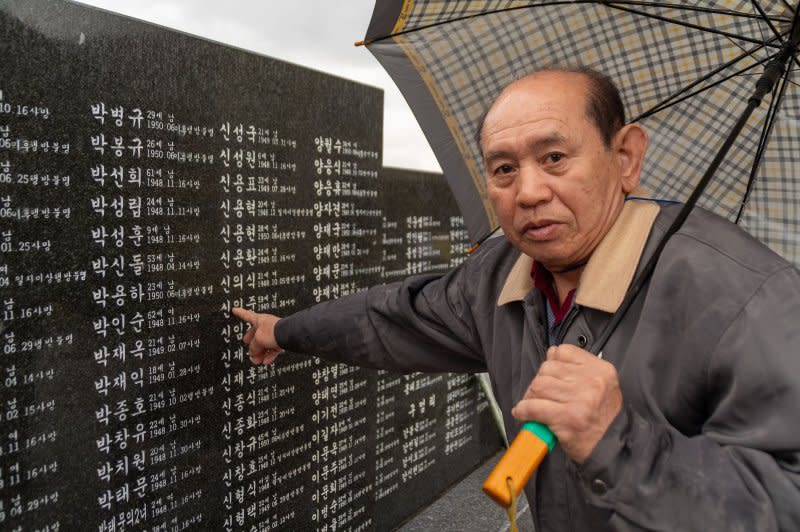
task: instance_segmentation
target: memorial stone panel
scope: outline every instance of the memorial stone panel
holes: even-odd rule
[[[470,470],[463,461],[475,456],[485,456],[486,443],[499,437],[488,411],[489,407],[472,375],[398,375],[379,371],[378,380],[376,442],[376,471],[375,484],[377,500],[384,505],[391,523],[407,515],[402,508],[392,508],[391,501],[399,496],[410,505],[420,507],[436,495],[442,486],[450,485]],[[400,280],[411,274],[445,273],[464,261],[470,246],[469,235],[444,177],[440,174],[384,167],[382,174],[382,186],[384,218],[383,255],[386,282]]]
[[[347,295],[410,272],[447,269],[461,259],[466,236],[454,208],[415,200],[419,187],[440,187],[442,179],[417,175],[414,188],[404,184],[386,194],[398,181],[381,169],[382,93],[370,87],[61,0],[25,0],[0,3],[3,61],[0,65],[0,293],[3,307],[0,417],[0,528],[6,530],[382,530],[394,526],[497,448],[500,441],[470,376],[391,376],[290,354],[266,369],[249,366],[240,340],[245,328],[228,314],[234,305],[285,315],[321,300]],[[384,432],[401,444],[379,453]],[[386,243],[393,231],[405,236],[400,250]],[[391,467],[397,487],[380,476]]]

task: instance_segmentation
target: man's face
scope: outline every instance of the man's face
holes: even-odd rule
[[[555,272],[585,261],[613,224],[624,202],[625,194],[634,186],[620,176],[620,157],[614,147],[606,148],[599,131],[586,115],[586,81],[582,75],[562,72],[543,72],[520,80],[505,90],[488,113],[483,125],[482,145],[487,175],[489,197],[507,238],[520,250]]]

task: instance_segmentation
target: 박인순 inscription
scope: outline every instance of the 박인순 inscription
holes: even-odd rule
[[[441,176],[381,168],[382,93],[370,87],[61,0],[24,0],[0,4],[3,56],[0,72],[0,294],[3,316],[1,335],[0,528],[7,530],[381,530],[395,526],[500,447],[487,407],[471,376],[389,374],[327,363],[313,357],[288,354],[267,369],[249,366],[241,342],[243,324],[228,315],[232,305],[285,314],[322,300],[342,296],[416,272],[444,271],[464,259],[466,232]]]

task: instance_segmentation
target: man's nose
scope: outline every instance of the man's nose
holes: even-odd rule
[[[541,170],[533,165],[525,165],[520,168],[520,173],[518,177],[517,203],[522,206],[534,206],[540,203],[549,201],[552,197],[552,191],[548,183],[547,178]]]

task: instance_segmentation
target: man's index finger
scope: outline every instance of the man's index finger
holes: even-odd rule
[[[256,317],[256,313],[252,311],[242,308],[236,307],[231,310],[233,315],[251,324],[254,324]]]

